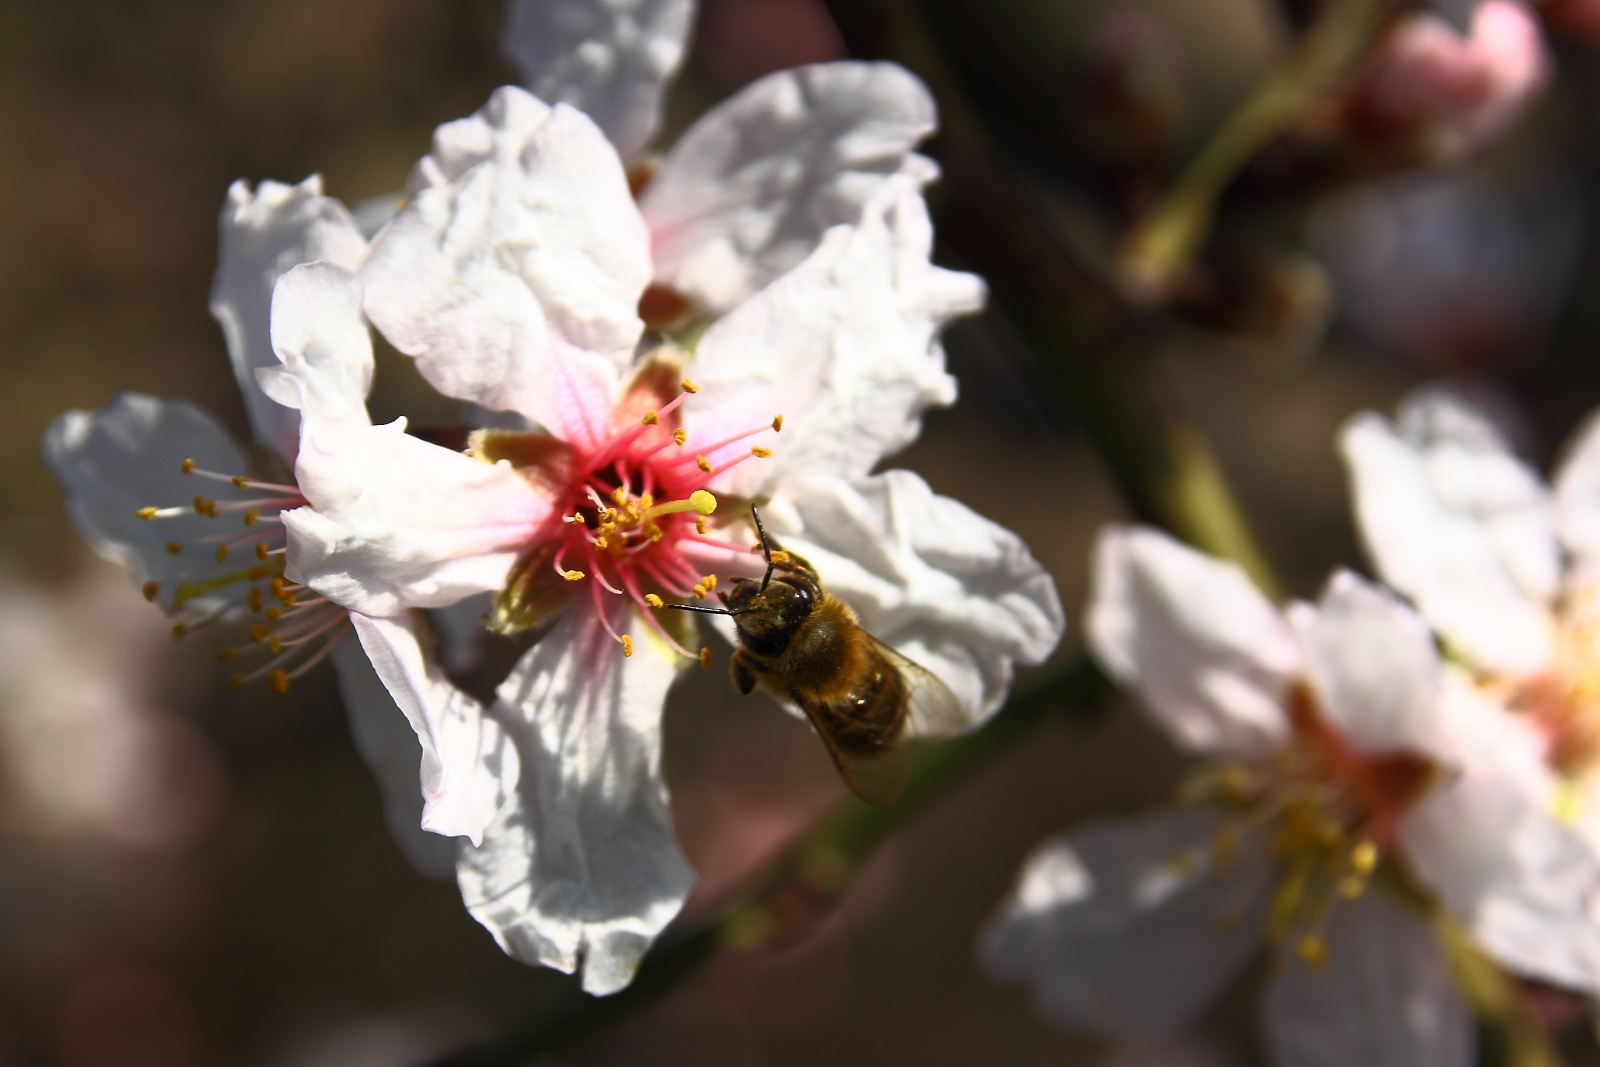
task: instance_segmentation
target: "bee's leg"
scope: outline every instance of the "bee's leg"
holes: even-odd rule
[[[730,675],[733,681],[735,688],[740,695],[749,695],[755,688],[757,684],[757,673],[751,666],[741,650],[735,650],[730,657]]]

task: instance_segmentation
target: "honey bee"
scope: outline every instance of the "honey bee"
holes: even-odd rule
[[[730,592],[718,594],[722,608],[678,603],[669,607],[732,617],[740,643],[729,664],[736,691],[748,696],[759,684],[781,702],[801,709],[827,746],[845,782],[863,801],[888,805],[901,797],[909,775],[907,741],[949,737],[965,726],[958,699],[943,682],[866,631],[848,605],[822,588],[815,569],[799,556],[774,548],[753,505],[751,511],[767,566],[763,579],[735,578]]]

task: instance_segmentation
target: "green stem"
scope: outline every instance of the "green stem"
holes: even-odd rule
[[[1081,654],[1040,678],[1020,692],[979,732],[919,751],[905,795],[893,806],[875,807],[850,799],[788,847],[701,925],[669,934],[646,958],[634,982],[622,992],[601,999],[578,994],[527,1029],[489,1045],[468,1049],[433,1062],[429,1067],[516,1067],[546,1053],[566,1048],[653,1003],[720,950],[754,950],[780,944],[813,929],[817,918],[839,900],[857,868],[892,831],[947,793],[1029,729],[1054,714],[1083,714],[1098,706],[1109,691],[1109,683],[1089,659]]]
[[[1281,64],[1267,76],[1176,179],[1168,191],[1125,237],[1116,273],[1123,290],[1136,302],[1154,304],[1164,299],[1183,276],[1211,226],[1216,203],[1229,184],[1268,143],[1298,120],[1319,97],[1346,75],[1365,54],[1384,19],[1387,0],[1333,0]]]
[[[1136,517],[1161,526],[1204,551],[1239,562],[1265,592],[1276,597],[1281,588],[1244,518],[1205,436],[1166,404],[1146,356],[1156,332],[1100,275],[1079,263],[1057,242],[1036,195],[1006,165],[918,12],[905,0],[830,0],[829,6],[855,55],[894,60],[914,71],[928,84],[939,104],[941,131],[929,147],[943,167],[944,179],[934,191],[940,236],[989,281],[997,304],[1056,383],[1060,399],[1092,439]]]

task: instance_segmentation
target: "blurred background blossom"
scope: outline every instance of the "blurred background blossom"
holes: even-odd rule
[[[118,569],[94,559],[71,532],[35,446],[50,417],[128,389],[195,400],[244,436],[245,418],[206,299],[216,255],[215,218],[230,180],[325,176],[329,192],[352,204],[395,192],[438,123],[467,114],[516,73],[498,51],[502,0],[225,0],[11,0],[0,12],[0,332],[0,1066],[181,1067],[215,1064],[404,1066],[516,1026],[569,996],[567,979],[512,964],[463,912],[455,886],[417,879],[385,829],[380,797],[351,740],[330,671],[308,676],[289,702],[264,689],[229,692],[204,636],[177,644]],[[1449,377],[1492,414],[1538,468],[1600,397],[1600,257],[1593,233],[1600,128],[1600,3],[1493,0],[1463,32],[1428,14],[1383,54],[1418,66],[1352,84],[1369,94],[1274,143],[1224,201],[1218,238],[1178,301],[1186,323],[1150,346],[1159,391],[1209,436],[1286,589],[1309,595],[1335,565],[1360,565],[1334,435],[1352,411],[1389,409],[1419,381]],[[1094,816],[1134,812],[1168,799],[1182,759],[1124,700],[1084,724],[1046,723],[905,829],[861,871],[840,908],[798,941],[761,955],[731,954],[562,1063],[1213,1065],[1260,1062],[1247,990],[1225,996],[1189,1040],[1119,1050],[1040,1024],[1014,990],[987,984],[972,956],[973,935],[1036,840]],[[1319,5],[1275,0],[923,0],[918,9],[1007,158],[1036,178],[1064,242],[1088,258],[1111,256],[1119,228],[1144,211],[1245,96]],[[952,330],[949,350],[963,394],[896,463],[1017,530],[1054,574],[1076,625],[1094,530],[1129,513],[1080,423],[1064,416],[1012,320],[1000,311]],[[665,748],[680,839],[702,882],[690,914],[843,794],[835,773],[803,724],[733,697],[719,673],[692,676],[668,707]],[[803,0],[704,0],[687,68],[666,101],[667,142],[707,107],[765,72],[849,53],[854,5]],[[456,417],[393,352],[380,351],[373,416]],[[1567,1063],[1600,1062],[1572,1003],[1549,999]]]

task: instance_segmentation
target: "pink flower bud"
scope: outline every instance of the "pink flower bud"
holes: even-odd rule
[[[1521,0],[1483,0],[1473,18],[1470,37],[1464,37],[1434,13],[1411,15],[1399,20],[1378,48],[1354,109],[1363,121],[1379,136],[1412,133],[1430,139],[1435,152],[1446,157],[1464,154],[1499,136],[1515,121],[1548,78],[1550,61],[1536,17]]]

